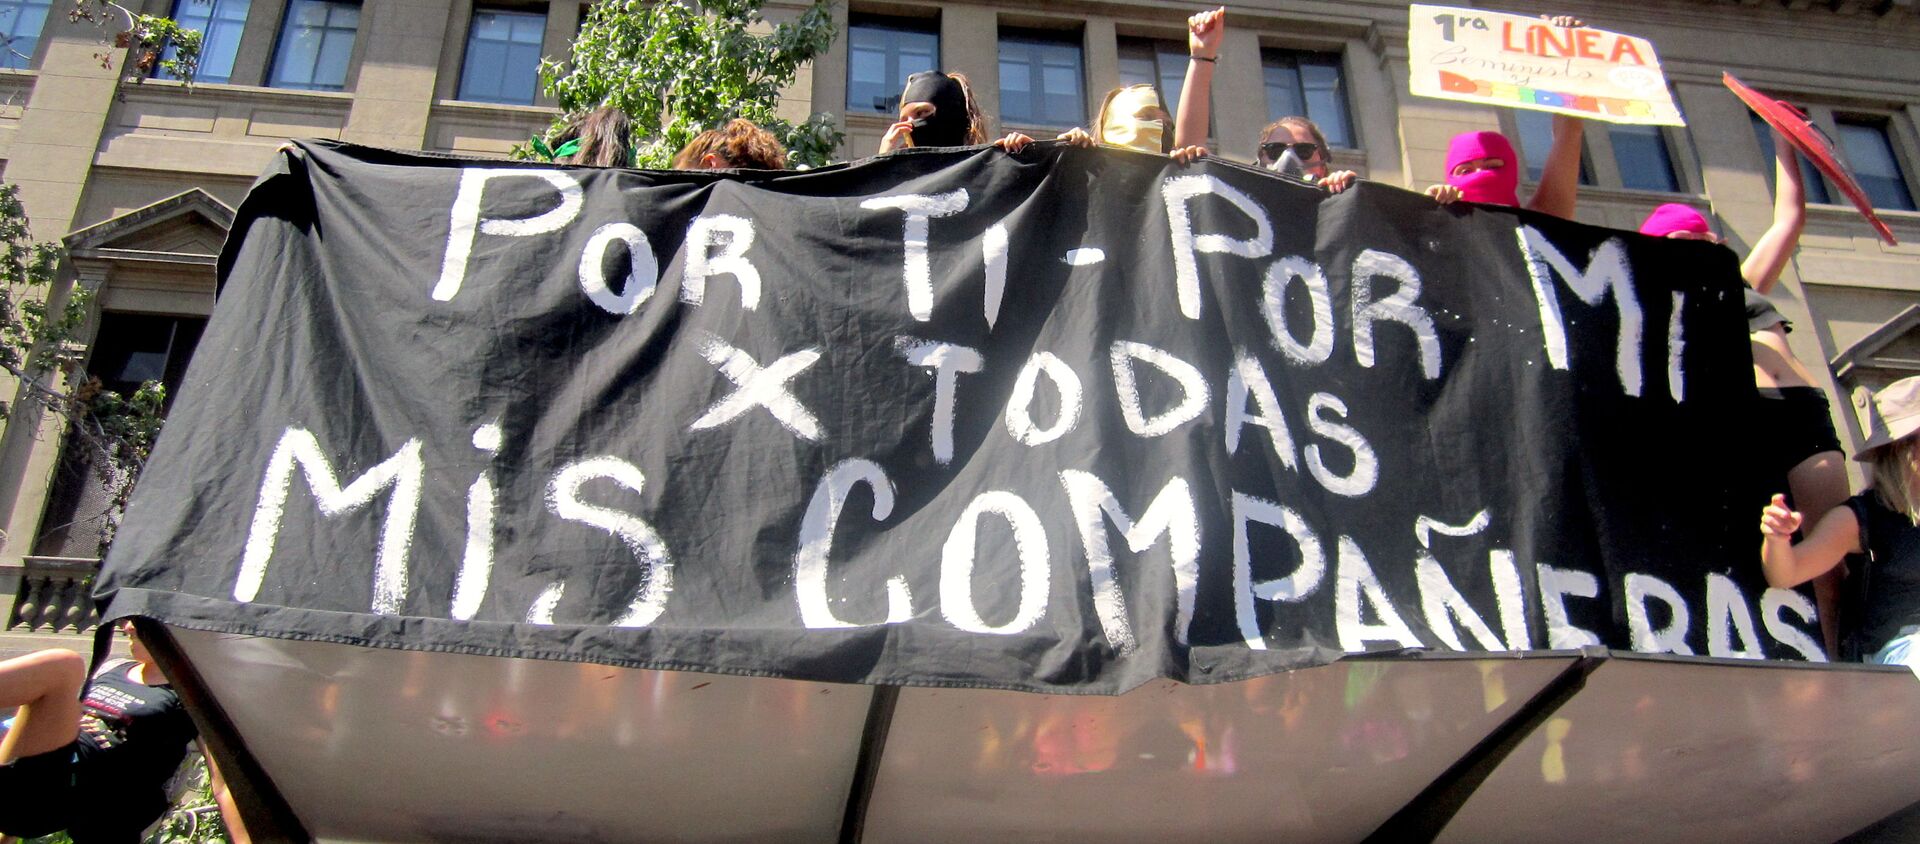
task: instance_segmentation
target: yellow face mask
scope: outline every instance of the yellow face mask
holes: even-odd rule
[[[1146,86],[1133,86],[1123,90],[1110,101],[1101,128],[1101,142],[1108,144],[1153,153],[1164,153],[1165,120],[1143,120],[1134,116],[1145,110],[1162,108],[1159,99],[1153,88]]]

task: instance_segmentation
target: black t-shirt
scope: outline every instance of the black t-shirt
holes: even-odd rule
[[[1920,624],[1920,531],[1906,515],[1890,509],[1870,490],[1850,498],[1845,504],[1853,510],[1861,530],[1861,547],[1868,549],[1870,558],[1863,588],[1864,605],[1859,633],[1863,657],[1875,653],[1900,634],[1902,627]]]
[[[166,784],[182,763],[197,732],[178,696],[168,685],[150,686],[129,678],[136,662],[110,668],[95,677],[83,702],[75,775],[81,793],[97,796],[98,803],[68,830],[75,842],[125,840],[156,820],[167,808]]]

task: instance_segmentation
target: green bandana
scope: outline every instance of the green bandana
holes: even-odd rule
[[[544,139],[536,136],[531,141],[531,146],[534,152],[546,160],[551,161],[578,153],[580,148],[580,139],[576,138],[570,140],[555,147],[550,148]]]

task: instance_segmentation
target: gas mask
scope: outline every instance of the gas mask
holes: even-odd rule
[[[1308,175],[1305,163],[1290,148],[1283,151],[1280,157],[1267,166],[1269,170],[1278,174],[1311,181],[1311,177]]]

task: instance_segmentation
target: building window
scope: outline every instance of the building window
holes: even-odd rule
[[[1876,208],[1899,210],[1916,210],[1916,205],[1891,142],[1886,121],[1873,118],[1837,116],[1838,140],[1853,174]]]
[[[1119,74],[1122,85],[1148,84],[1157,88],[1171,116],[1178,116],[1179,103],[1188,65],[1188,52],[1184,42],[1135,38],[1119,39]]]
[[[891,115],[898,114],[899,98],[907,78],[914,73],[938,69],[939,37],[930,27],[911,20],[856,16],[850,19],[848,30],[849,57],[847,91],[847,105],[850,112],[870,112]]]
[[[311,90],[344,91],[361,9],[360,4],[349,0],[290,0],[277,43],[269,84],[273,87]]]
[[[458,95],[461,100],[496,103],[530,105],[534,103],[546,19],[542,13],[491,9],[475,9],[471,20]]]
[[[1607,125],[1605,129],[1624,188],[1664,192],[1679,192],[1680,187],[1665,133],[1657,126],[1631,125]]]
[[[24,69],[30,66],[36,52],[40,35],[51,5],[50,0],[0,0],[0,35],[6,39],[6,50],[4,56],[0,56],[0,68],[13,69]]]
[[[1069,127],[1082,124],[1087,120],[1083,83],[1081,47],[1077,39],[1049,32],[1003,31],[999,43],[999,58],[1001,93],[1001,119],[1003,123],[1037,127]]]
[[[1538,183],[1543,177],[1545,164],[1552,145],[1552,129],[1553,115],[1546,112],[1516,109],[1510,113],[1516,125],[1519,150],[1525,161],[1527,180]],[[1591,163],[1584,149],[1581,156],[1579,184],[1587,187],[1595,184]]]
[[[183,382],[187,364],[207,324],[205,318],[109,312],[102,313],[96,342],[87,367],[87,375],[99,378],[104,388],[128,397],[146,381],[157,381],[165,385],[169,405]],[[108,489],[99,480],[91,452],[69,437],[56,468],[32,553],[51,556],[94,557],[100,556],[101,530],[112,504]]]
[[[194,79],[201,82],[226,83],[230,81],[236,55],[250,6],[249,0],[175,0],[172,16],[183,28],[202,32],[202,44]],[[177,58],[177,48],[169,43],[164,53],[162,61],[171,61]],[[158,78],[179,78],[156,64],[153,74]]]
[[[1774,131],[1757,113],[1749,111],[1749,116],[1765,160],[1765,173],[1770,189],[1778,189],[1774,183],[1776,166]],[[1824,179],[1811,162],[1802,155],[1795,155],[1801,171],[1806,201],[1810,203],[1827,204],[1831,201]]]
[[[1266,49],[1261,52],[1269,121],[1289,116],[1306,116],[1318,126],[1330,145],[1339,148],[1354,148],[1356,144],[1349,117],[1340,56],[1336,54],[1272,49]]]

